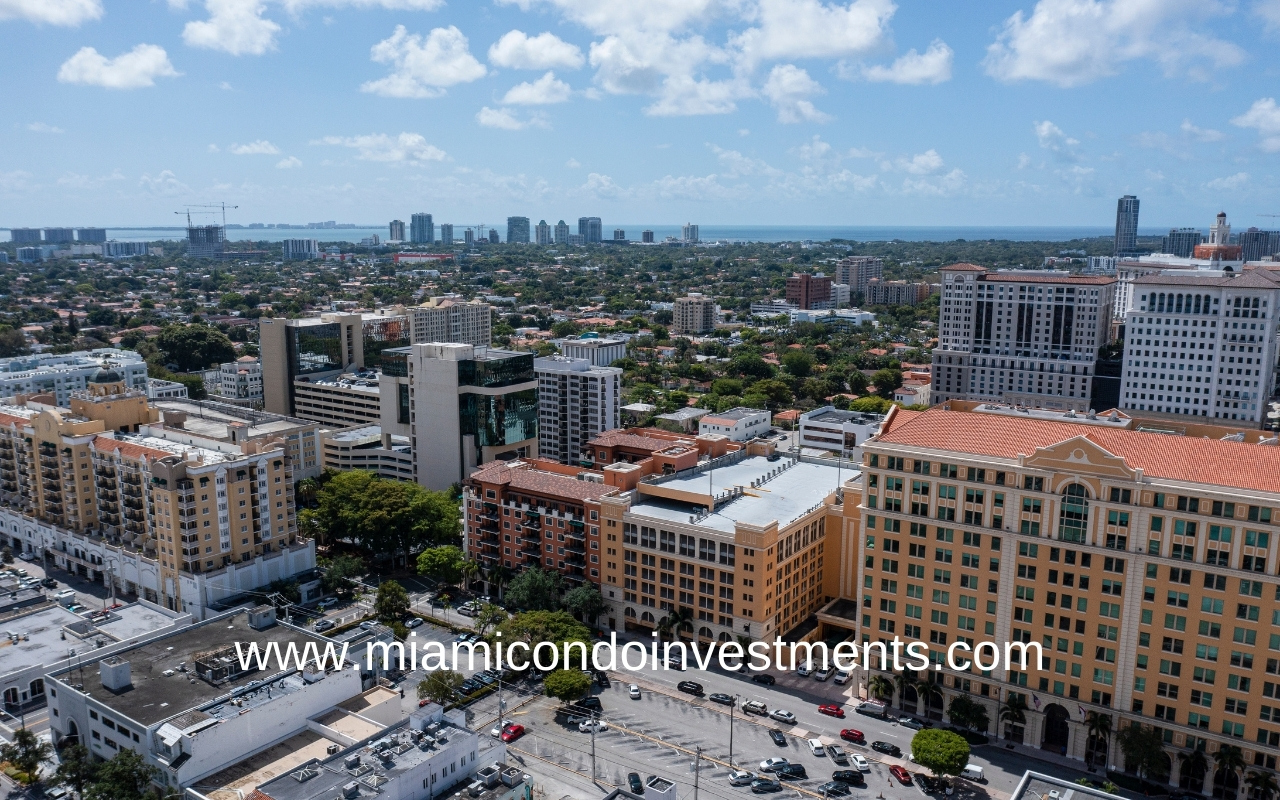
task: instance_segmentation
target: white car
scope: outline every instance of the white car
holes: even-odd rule
[[[823,744],[820,739],[814,738],[806,740],[812,754],[819,757],[825,756],[825,749]]]
[[[824,667],[815,672],[814,676],[817,681],[826,681],[831,675],[833,671],[831,667]]]
[[[834,683],[838,685],[843,685],[851,678],[851,670],[837,670],[834,679]]]
[[[869,764],[866,758],[859,754],[851,754],[850,759],[854,767],[861,772],[869,772],[870,770]]]
[[[641,699],[641,691],[639,687],[635,684],[630,684],[628,688],[629,697],[632,699]]]
[[[604,722],[598,721],[587,721],[580,723],[578,727],[580,732],[588,733],[593,731],[597,733],[607,730],[607,726]]]
[[[780,757],[773,757],[760,762],[759,769],[763,772],[773,772],[781,768],[786,766],[790,763],[788,759]]]
[[[799,676],[803,677],[807,677],[810,673],[812,668],[810,663],[806,663],[801,665],[800,665],[796,671]]]
[[[737,786],[748,785],[756,779],[756,775],[748,771],[739,770],[731,773],[729,779],[731,786]]]
[[[794,714],[788,711],[780,709],[777,709],[770,713],[769,717],[778,721],[789,724],[796,724],[796,718]]]

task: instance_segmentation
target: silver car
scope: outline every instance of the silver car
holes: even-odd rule
[[[768,717],[787,724],[796,724],[796,718],[794,714],[788,711],[780,709],[777,709],[770,713]]]
[[[756,779],[756,775],[748,771],[739,770],[731,773],[729,777],[730,785],[737,786],[749,785]]]

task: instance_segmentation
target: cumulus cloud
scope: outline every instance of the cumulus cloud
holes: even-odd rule
[[[367,8],[379,8],[389,10],[428,11],[436,10],[444,5],[444,0],[283,0],[284,7],[291,13],[296,14],[313,7],[325,7],[334,8],[349,7],[362,9]]]
[[[391,163],[398,162],[420,164],[431,161],[442,161],[447,157],[444,151],[428,143],[421,134],[403,132],[394,137],[386,134],[372,134],[346,137],[334,136],[326,136],[312,144],[334,145],[355,149],[359,160]]]
[[[290,169],[302,167],[303,162],[295,156],[289,156],[279,161],[275,165],[277,169]]]
[[[1232,119],[1231,123],[1239,127],[1256,129],[1260,135],[1259,146],[1264,152],[1280,152],[1280,110],[1274,98],[1265,98],[1255,101],[1247,112]]]
[[[902,185],[903,194],[916,194],[936,196],[949,196],[960,192],[965,186],[967,182],[967,175],[961,169],[954,169],[945,174],[934,177],[924,177],[915,179],[905,178]]]
[[[495,109],[485,106],[476,115],[477,122],[482,126],[508,130],[519,130],[527,127],[527,123],[519,119],[510,110],[501,108]]]
[[[762,93],[774,106],[777,110],[779,121],[785,123],[797,123],[803,121],[824,122],[830,119],[828,115],[818,110],[808,98],[826,91],[802,69],[791,64],[774,66],[762,89]]]
[[[983,63],[988,75],[1007,83],[1025,80],[1045,81],[1064,87],[1080,86],[1117,73],[1124,62],[1140,59],[1154,60],[1167,75],[1184,73],[1197,78],[1207,78],[1205,67],[1227,67],[1242,63],[1245,51],[1235,45],[1200,32],[1202,21],[1219,10],[1218,6],[1191,0],[1039,0],[1028,17],[1021,9],[1008,18],[996,40],[989,47]]]
[[[206,20],[188,22],[183,31],[183,39],[189,46],[223,51],[233,55],[260,55],[275,48],[275,37],[281,28],[277,23],[262,16],[266,5],[258,0],[206,0],[205,7],[210,17]]]
[[[593,172],[588,175],[586,182],[580,188],[587,193],[602,199],[617,199],[627,193],[613,181],[609,176]]]
[[[385,78],[363,84],[361,90],[389,97],[410,98],[428,98],[442,96],[448,87],[477,80],[487,75],[487,69],[470,53],[468,40],[456,26],[433,29],[425,38],[418,34],[409,34],[403,25],[398,25],[390,37],[374,45],[371,51],[372,61],[394,64],[394,71]]]
[[[581,163],[574,158],[571,157],[566,161],[565,166],[572,169],[581,168]]]
[[[84,47],[61,65],[57,77],[60,82],[96,86],[113,89],[129,89],[153,86],[156,77],[175,77],[179,75],[170,62],[164,49],[156,45],[140,44],[130,51],[113,58],[104,57],[94,47]]]
[[[172,196],[190,192],[190,188],[176,177],[175,173],[169,170],[163,170],[154,177],[148,173],[142,175],[139,180],[139,186],[143,189],[158,195]]]
[[[502,99],[503,104],[520,105],[544,105],[561,103],[569,100],[572,91],[570,86],[566,83],[557,79],[552,71],[548,71],[540,78],[533,82],[523,82],[511,88]]]
[[[580,48],[548,32],[531,37],[519,30],[511,30],[489,48],[488,59],[493,66],[516,69],[543,69],[560,68],[577,69],[586,62]]]
[[[33,122],[26,125],[26,129],[30,131],[40,133],[59,134],[64,133],[64,130],[58,127],[49,125],[42,122]]]
[[[240,145],[232,144],[227,150],[234,155],[276,155],[280,152],[278,148],[267,140],[257,140],[251,143]]]
[[[1062,160],[1075,160],[1078,156],[1075,148],[1080,144],[1079,140],[1066,135],[1057,125],[1047,120],[1034,123],[1034,130],[1040,147],[1056,154]]]
[[[857,0],[843,5],[825,3],[820,0],[760,0],[754,11],[754,20],[757,25],[734,37],[732,42],[746,64],[754,64],[765,60],[799,58],[835,58],[861,55],[870,52],[883,42],[896,7],[891,0]]]
[[[1196,126],[1188,119],[1184,119],[1180,127],[1183,133],[1200,142],[1213,142],[1222,140],[1225,136],[1222,132],[1211,129],[1203,129]]]
[[[866,80],[874,82],[888,82],[911,85],[936,84],[950,80],[954,53],[950,47],[940,40],[935,40],[922,55],[913,49],[897,59],[888,67],[878,65],[863,67],[862,74]]]
[[[935,172],[944,166],[943,159],[934,149],[930,149],[923,153],[917,154],[909,158],[905,157],[900,157],[890,164],[886,162],[882,163],[882,169],[886,166],[915,175],[925,175]]]
[[[1269,31],[1275,31],[1280,30],[1280,0],[1258,0],[1254,3],[1253,10],[1254,15],[1262,19],[1265,27]]]
[[[46,24],[60,26],[77,26],[85,21],[99,19],[103,13],[103,8],[100,0],[0,0],[0,21],[18,19],[40,24]]]
[[[1208,181],[1205,185],[1207,189],[1222,191],[1236,191],[1249,181],[1249,173],[1241,171],[1233,175],[1219,178]]]
[[[750,90],[743,82],[735,80],[712,80],[704,78],[696,79],[688,75],[669,75],[661,84],[657,100],[643,110],[650,116],[681,116],[731,113],[736,109],[736,99],[749,95]]]

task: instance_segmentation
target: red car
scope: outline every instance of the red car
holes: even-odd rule
[[[520,738],[525,732],[524,726],[516,723],[509,723],[502,729],[501,738],[504,743],[510,743]]]
[[[841,739],[857,744],[865,744],[865,737],[862,731],[854,729],[845,729],[840,732]]]
[[[842,707],[832,704],[823,704],[818,706],[818,712],[822,714],[842,719],[845,717],[845,713]]]
[[[912,778],[908,771],[899,765],[894,765],[890,767],[890,773],[904,785],[912,785]]]

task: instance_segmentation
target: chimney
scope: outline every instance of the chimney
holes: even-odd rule
[[[116,656],[111,656],[99,662],[100,679],[105,689],[115,692],[121,692],[131,687],[131,671],[129,662]]]

